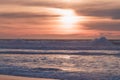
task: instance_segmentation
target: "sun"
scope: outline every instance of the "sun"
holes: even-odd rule
[[[70,9],[59,9],[61,10],[56,10],[57,13],[61,15],[60,17],[59,15],[58,22],[59,26],[58,24],[57,29],[59,29],[59,32],[62,34],[71,34],[76,33],[81,30],[78,30],[78,26],[80,21],[81,23],[84,19],[84,17],[80,16],[77,15],[74,10]],[[61,33],[61,31],[62,31],[62,32]]]
[[[66,29],[70,29],[75,27],[73,26],[78,22],[78,18],[74,12],[73,10],[66,10],[62,12],[61,11],[62,15],[60,18],[60,23],[63,25],[61,27]]]

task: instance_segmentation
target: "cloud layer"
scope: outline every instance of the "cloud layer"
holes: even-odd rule
[[[84,34],[85,38],[90,36],[93,37],[97,32],[97,34],[102,33],[109,34],[107,33],[113,34],[109,37],[112,37],[119,38],[120,30],[120,1],[118,0],[105,0],[107,1],[101,0],[90,0],[92,1],[84,0],[79,0],[68,2],[65,0],[57,1],[59,0],[0,0],[0,8],[1,6],[0,15],[0,35],[2,39],[3,37],[3,36],[7,38],[9,33],[9,37],[11,36],[16,37],[20,37],[20,36],[16,34],[21,34],[22,37],[26,37],[28,35],[33,35],[37,34],[37,39],[40,35],[40,38],[54,38],[59,35],[61,39],[60,33],[62,33],[62,30],[59,30],[58,26],[61,26],[60,22],[59,24],[59,19],[62,15],[63,14],[59,13],[60,11],[69,10],[73,10],[76,14],[77,17],[83,16],[87,19],[86,20],[82,22],[78,22],[78,23],[79,24],[75,25],[80,32],[72,33],[74,34],[68,34],[71,36],[69,36],[65,34],[64,36],[70,38],[78,38],[78,36],[74,37],[76,35]],[[90,34],[88,35],[87,31],[89,31]],[[34,32],[34,34],[32,33],[30,32]],[[55,35],[54,37],[51,35]],[[83,31],[81,31],[82,28]],[[64,35],[62,34],[61,34],[62,36]]]

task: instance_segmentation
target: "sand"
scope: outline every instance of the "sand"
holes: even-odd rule
[[[4,75],[0,75],[0,80],[56,80],[54,79],[50,79],[38,78],[34,78],[22,77],[14,76]]]

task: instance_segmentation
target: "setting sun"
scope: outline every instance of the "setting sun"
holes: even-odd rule
[[[63,10],[59,12],[62,14],[60,18],[59,19],[60,27],[59,28],[63,30],[64,34],[75,33],[78,31],[77,28],[78,21],[79,22],[84,20],[84,17],[80,16],[77,16],[75,12],[73,10],[67,9],[69,10]]]
[[[66,28],[73,28],[75,26],[72,26],[78,22],[78,18],[72,10],[68,10],[64,11],[64,12],[63,16],[60,17],[60,21],[63,26],[61,27]]]

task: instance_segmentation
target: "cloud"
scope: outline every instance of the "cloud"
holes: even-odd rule
[[[51,1],[45,2],[47,1],[42,1],[40,2],[31,2],[23,4],[25,6],[40,6],[47,7],[60,8],[65,8],[65,3],[61,2]]]
[[[81,1],[74,1],[70,3],[66,2],[61,0],[62,1],[54,0],[55,1],[51,0],[29,0],[31,1],[27,0],[0,0],[0,4],[11,4],[18,5],[26,7],[26,6],[29,7],[41,7],[52,8],[67,9],[71,9],[75,10],[75,11],[78,15],[91,16],[101,17],[108,18],[116,19],[120,19],[120,1],[118,0],[106,0],[108,1],[103,0],[97,1],[99,0],[85,1],[87,0]]]
[[[87,10],[87,9],[80,10],[76,10],[76,11],[79,15],[83,14],[81,15],[88,16],[98,17],[109,18],[116,19],[120,19],[120,14],[119,16],[120,12],[120,8],[116,9],[91,9]]]
[[[105,31],[120,31],[120,21],[89,21],[91,22],[82,23],[81,25],[85,26],[84,27],[84,29],[88,30],[92,30]]]
[[[49,7],[62,8],[65,6],[65,1],[60,1],[56,0],[52,1],[54,0],[0,0],[0,4],[5,5],[15,5],[28,6],[42,6]]]
[[[120,30],[120,1],[118,0],[95,0],[89,0],[91,1],[85,0],[78,0],[78,2],[74,2],[74,1],[70,3],[66,2],[63,0],[0,0],[0,6],[2,6],[0,12],[0,31],[3,31],[3,33],[7,33],[8,34],[14,31],[12,35],[13,35],[20,32],[21,34],[26,36],[27,33],[31,35],[30,31],[31,32],[35,33],[32,37],[36,34],[38,34],[39,35],[35,35],[39,37],[40,35],[43,37],[52,38],[52,36],[55,37],[62,37],[64,36],[64,38],[69,37],[71,37],[70,38],[75,36],[79,37],[83,35],[83,37],[85,37],[92,36],[94,32],[89,34],[89,31],[95,30],[97,33],[102,32],[106,34],[111,32],[113,32],[109,35],[118,36],[119,33],[112,33],[115,32],[119,32]],[[61,36],[56,33],[59,33],[61,31],[57,29],[56,28],[61,25],[60,24],[58,18],[63,15],[61,15],[60,11],[64,10],[68,9],[71,9],[75,11],[78,16],[84,16],[87,18],[91,17],[91,20],[87,21],[87,19],[85,22],[78,24],[78,27],[82,25],[83,26],[83,30],[88,30],[88,32],[84,32],[85,34],[80,33],[71,35],[61,35]],[[100,19],[94,19],[94,17],[97,18],[102,18]],[[78,32],[80,30],[81,32],[81,29],[78,28]],[[105,20],[106,18],[107,20],[107,21]],[[61,32],[63,31],[62,29]],[[55,36],[52,35],[54,35],[55,33]],[[58,9],[59,11],[57,11]],[[48,32],[49,34],[47,34]],[[49,35],[50,33],[51,35]],[[79,2],[80,1],[82,2]],[[44,35],[45,34],[47,35]],[[88,34],[90,35],[87,35]]]
[[[49,15],[51,14],[46,15],[42,14],[39,14],[35,13],[37,14],[33,13],[21,12],[17,12],[13,13],[0,13],[0,18],[39,18],[43,17],[41,18],[48,17],[58,17],[60,15]]]
[[[113,0],[106,1],[102,0],[98,1],[97,0],[87,1],[83,1],[75,3],[66,3],[62,1],[58,1],[54,0],[56,1],[46,1],[34,2],[36,1],[32,2],[31,2],[23,4],[25,6],[42,6],[47,7],[58,8],[67,9],[71,9],[75,10],[75,12],[79,15],[87,16],[91,16],[96,17],[94,16],[99,17],[109,18],[116,19],[120,19],[120,14],[119,16],[120,12],[120,1],[116,0],[112,1]]]

